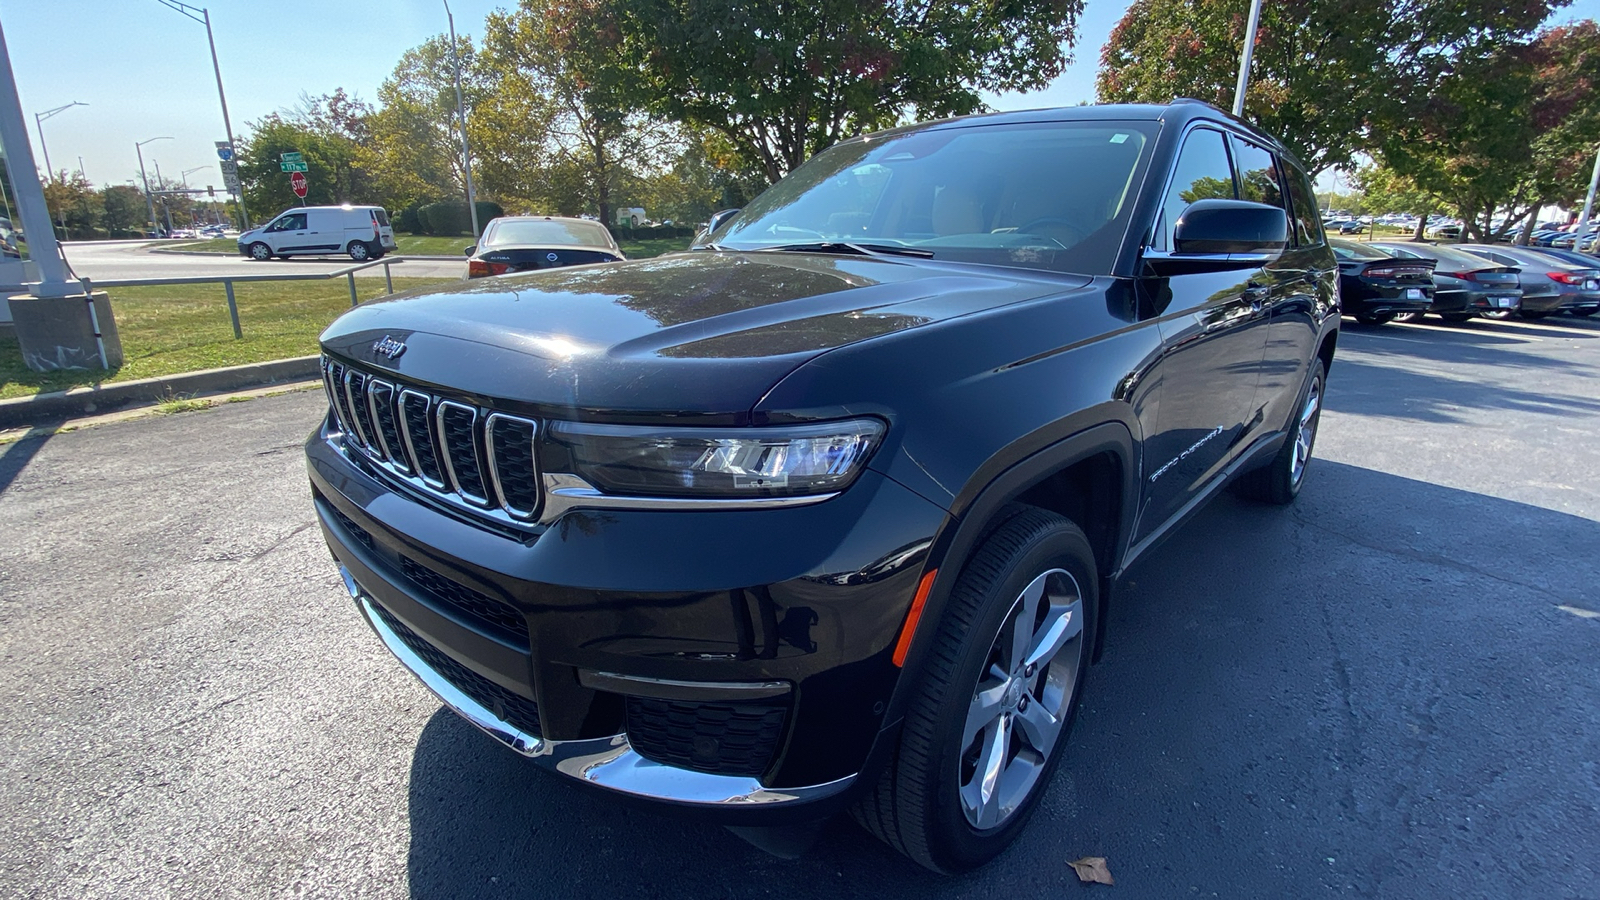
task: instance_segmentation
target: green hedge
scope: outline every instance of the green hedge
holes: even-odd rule
[[[403,231],[434,236],[457,236],[470,234],[472,222],[465,202],[452,200],[434,202],[417,206],[413,215],[409,206],[401,212],[399,227]],[[481,227],[491,220],[504,215],[503,207],[492,201],[476,201],[478,221]]]
[[[624,226],[612,226],[610,230],[615,238],[620,241],[636,241],[666,238],[686,238],[693,237],[695,231],[693,227],[681,225],[656,225],[631,228]]]

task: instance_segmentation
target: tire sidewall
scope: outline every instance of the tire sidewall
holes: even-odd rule
[[[347,250],[349,256],[354,260],[360,262],[368,261],[371,257],[371,250],[365,242],[353,241],[348,245]]]
[[[257,261],[266,261],[271,259],[273,254],[270,247],[266,244],[262,242],[256,242],[251,244],[249,250],[251,258]],[[265,249],[265,253],[259,253],[257,248]]]
[[[1098,612],[1098,585],[1093,567],[1093,551],[1079,529],[1067,528],[1038,533],[1008,564],[1003,574],[988,586],[982,609],[962,647],[947,696],[940,701],[934,732],[936,785],[932,793],[927,838],[937,861],[950,870],[964,870],[980,865],[1001,852],[1023,829],[1049,786],[1068,739],[1083,689],[1091,648],[1086,642],[1080,657],[1073,695],[1067,703],[1062,731],[1039,779],[1023,806],[997,827],[980,833],[967,822],[959,801],[961,747],[959,743],[967,709],[981,669],[998,632],[1023,588],[1042,572],[1052,568],[1063,568],[1075,578],[1085,602],[1082,641],[1091,642]]]

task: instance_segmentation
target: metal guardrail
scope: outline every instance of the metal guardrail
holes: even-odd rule
[[[311,280],[326,280],[341,277],[348,279],[352,309],[359,304],[355,278],[355,273],[378,266],[383,266],[387,294],[394,294],[391,265],[406,262],[406,257],[386,257],[325,273],[200,276],[187,276],[159,278],[107,279],[101,280],[81,279],[86,294],[92,293],[93,288],[221,283],[223,285],[235,339],[242,339],[242,329],[234,289],[234,283]]]

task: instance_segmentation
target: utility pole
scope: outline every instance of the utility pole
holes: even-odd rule
[[[228,110],[208,9],[194,7],[176,0],[158,0],[164,5],[204,25],[206,29],[221,106],[229,149],[234,152],[234,160],[238,159]],[[248,230],[250,225],[241,190],[236,196],[243,230]]]
[[[467,203],[471,219],[474,240],[481,236],[475,202],[475,195],[471,171],[470,152],[462,92],[458,49],[452,14],[448,5],[448,0],[444,0],[449,26],[452,58],[454,69],[454,83],[458,109],[463,157]]]
[[[1584,206],[1575,234],[1573,250],[1580,252],[1585,232],[1589,224],[1597,187],[1600,186],[1600,151],[1597,151],[1596,161]],[[1597,242],[1597,251],[1600,251],[1600,242]]]
[[[1232,112],[1235,117],[1242,117],[1250,69],[1260,16],[1262,0],[1252,0],[1247,26],[1247,31],[1242,52]]]
[[[153,208],[153,201],[142,157],[142,146],[151,142],[173,138],[169,136],[162,136],[135,143],[140,166],[141,178],[147,203],[147,216],[152,229],[158,227]]]
[[[158,188],[163,194],[163,209],[167,227],[166,230],[166,236],[170,237],[173,231],[170,211],[170,207],[163,178],[159,168],[159,162],[153,160],[153,164],[156,170],[158,178]]]
[[[49,160],[48,151],[42,128],[42,122],[60,113],[77,106],[87,106],[88,104],[76,101],[36,114],[36,126],[39,136],[41,147],[46,163],[46,181],[53,180],[54,176],[54,171]]]

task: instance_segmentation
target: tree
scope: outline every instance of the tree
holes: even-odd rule
[[[378,88],[379,110],[370,117],[371,141],[359,160],[383,185],[385,204],[394,209],[415,201],[464,197],[465,167],[460,141],[451,49],[448,36],[438,35],[405,52],[391,76]],[[463,101],[471,112],[490,94],[489,80],[482,72],[470,36],[460,35],[455,46],[461,61]]]
[[[636,106],[657,116],[723,135],[740,155],[773,181],[841,138],[892,125],[909,113],[921,118],[970,113],[982,108],[980,91],[1033,90],[1047,85],[1067,64],[1083,0],[1009,0],[997,3],[959,3],[948,0],[830,0],[763,2],[748,0],[552,0],[550,12],[552,35],[584,89],[616,97],[617,107]]]
[[[103,211],[91,184],[81,172],[69,176],[63,169],[43,184],[43,191],[51,221],[57,224],[59,235],[64,224],[64,238],[69,239],[89,239],[95,237]]]
[[[1279,0],[1263,5],[1244,116],[1283,141],[1315,175],[1330,168],[1348,168],[1358,152],[1367,149],[1389,129],[1408,120],[1462,61],[1476,59],[1533,31],[1562,0],[1528,0],[1510,4],[1494,0]],[[1113,31],[1102,53],[1097,90],[1101,102],[1169,102],[1175,97],[1193,97],[1230,110],[1250,0],[1135,0]]]
[[[271,114],[248,124],[249,133],[239,142],[240,170],[247,206],[266,215],[301,202],[292,190],[289,174],[281,170],[281,156],[287,152],[300,152],[308,168],[306,204],[332,204],[373,202],[379,199],[376,181],[363,165],[363,151],[371,142],[369,122],[373,115],[370,106],[338,89],[333,94],[316,97],[302,96],[298,110]]]
[[[99,191],[98,204],[103,211],[102,223],[108,237],[115,238],[133,236],[144,231],[147,213],[144,192],[134,185],[111,185]]]

